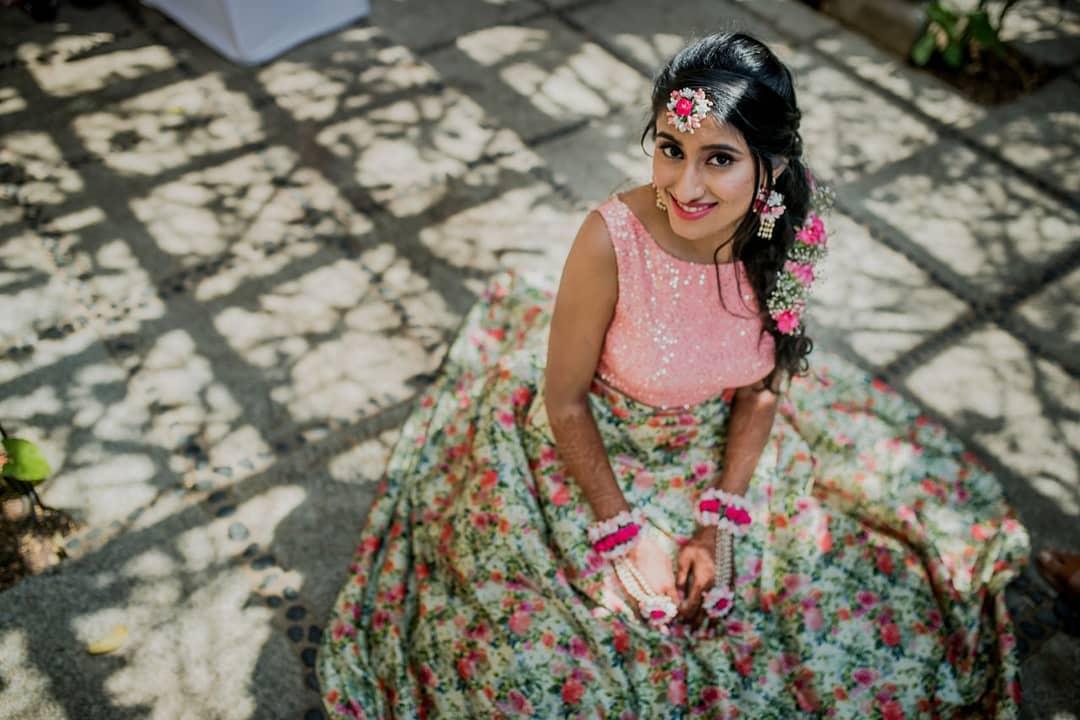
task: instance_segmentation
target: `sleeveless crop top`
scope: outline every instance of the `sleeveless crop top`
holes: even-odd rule
[[[694,405],[722,394],[727,390],[751,384],[767,376],[774,366],[774,342],[771,335],[763,333],[753,291],[742,262],[719,265],[724,306],[716,290],[716,266],[678,259],[661,248],[629,207],[615,195],[597,209],[605,223],[617,258],[618,296],[613,318],[608,328],[597,369],[600,380],[638,401],[661,409]]]

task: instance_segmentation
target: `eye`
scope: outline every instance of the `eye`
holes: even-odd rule
[[[673,159],[678,159],[682,158],[682,150],[678,145],[671,143],[665,143],[660,146],[660,151],[667,157]]]
[[[731,165],[735,160],[732,156],[725,153],[718,153],[710,158],[708,162],[721,167],[725,167]]]

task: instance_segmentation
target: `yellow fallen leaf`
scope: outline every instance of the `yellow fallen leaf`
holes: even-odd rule
[[[126,641],[128,637],[128,630],[125,625],[121,624],[115,626],[110,632],[87,647],[87,652],[92,655],[96,655],[110,653],[120,648]]]

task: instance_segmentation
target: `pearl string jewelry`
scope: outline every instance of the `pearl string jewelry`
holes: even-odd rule
[[[734,604],[734,594],[732,590],[733,567],[731,557],[733,549],[733,536],[747,534],[753,521],[745,497],[714,488],[709,488],[701,494],[696,510],[697,520],[702,526],[714,526],[716,530],[714,554],[716,573],[713,586],[705,595],[703,602],[706,612],[712,618],[722,617],[730,612]]]
[[[677,614],[677,608],[674,602],[667,596],[654,593],[648,583],[633,564],[622,557],[614,562],[614,568],[616,575],[629,595],[637,602],[639,611],[647,622],[656,627],[666,626]]]
[[[718,527],[716,531],[715,554],[714,558],[717,570],[713,586],[704,596],[703,603],[707,615],[711,618],[717,618],[722,617],[730,612],[734,604],[734,594],[731,589],[733,572],[731,557],[733,545],[733,537],[731,532],[726,529]]]

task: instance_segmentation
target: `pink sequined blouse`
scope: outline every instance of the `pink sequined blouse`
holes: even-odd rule
[[[617,258],[618,296],[613,318],[608,328],[597,371],[601,380],[634,399],[651,406],[665,408],[694,405],[764,378],[774,367],[774,341],[769,333],[761,334],[762,324],[756,315],[757,304],[742,262],[720,264],[720,278],[725,306],[721,306],[716,287],[716,266],[678,259],[661,248],[628,206],[615,196],[597,208],[606,225]]]

